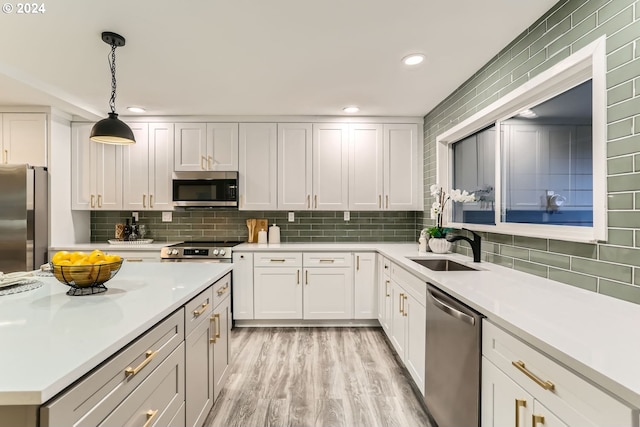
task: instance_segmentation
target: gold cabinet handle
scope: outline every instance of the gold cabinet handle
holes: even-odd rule
[[[404,294],[402,293],[400,293],[399,296],[399,310],[402,315],[403,313],[403,302],[404,302],[403,298]]]
[[[141,258],[125,258],[127,262],[143,262],[143,259]]]
[[[217,313],[210,317],[210,321],[214,323],[215,323],[216,333],[211,339],[210,337],[210,343],[215,343],[217,342],[217,338],[220,338],[220,327],[219,325],[220,315],[221,314]]]
[[[149,196],[149,207],[152,208],[153,208],[153,196],[151,193]]]
[[[359,271],[360,269],[360,256],[357,256],[356,259],[356,271]]]
[[[300,270],[297,270],[297,280],[296,284],[299,285],[300,283]]]
[[[208,156],[207,158],[207,162],[208,168],[210,171],[212,167],[212,156]]]
[[[333,263],[336,261],[333,259],[321,259],[320,258],[319,263]]]
[[[390,282],[391,281],[387,280],[385,282],[385,291],[386,297],[390,297],[389,291],[388,290],[388,286]]]
[[[144,368],[147,364],[151,362],[153,358],[157,355],[158,351],[156,351],[148,350],[145,354],[145,358],[136,368],[128,367],[126,368],[124,372],[126,377],[133,376],[134,376]]]
[[[544,381],[539,378],[534,374],[527,369],[523,361],[519,360],[520,361],[512,361],[512,365],[514,366],[532,380],[541,387],[546,390],[552,391],[555,389],[555,385],[550,381]]]
[[[270,261],[271,262],[276,262],[283,263],[287,260],[283,259],[275,259],[271,258]]]
[[[97,202],[98,208],[102,208],[102,195],[100,194],[98,194],[97,198]]]
[[[205,164],[206,160],[205,156],[201,156],[201,161],[200,165],[202,170],[206,170],[206,168],[204,164]]]
[[[310,209],[311,205],[310,204],[310,196],[308,193],[307,198],[307,209]]]
[[[90,206],[91,208],[95,208],[95,195],[91,194],[90,199]]]
[[[158,410],[150,410],[146,412],[146,417],[147,419],[143,427],[148,427],[151,425],[154,418],[157,414],[160,411]]]
[[[146,194],[143,194],[143,200],[142,205],[143,203],[143,208],[146,208]]]
[[[379,202],[379,209],[383,208],[382,207],[382,197],[380,194],[378,198]]]
[[[316,195],[314,195],[314,202],[315,206],[314,206],[317,210],[318,206],[318,196]]]
[[[389,196],[387,195],[385,196],[386,204],[385,208],[388,209],[389,207]]]
[[[404,294],[403,297],[403,316],[407,317],[408,315],[408,313],[406,309],[406,301],[408,298],[406,294]]]
[[[220,296],[224,294],[229,289],[229,285],[227,284],[226,283],[225,287],[221,288],[218,290],[217,291],[218,296]]]
[[[308,270],[305,270],[305,284],[307,285],[309,284],[308,275]]]
[[[206,302],[202,304],[200,309],[196,310],[193,311],[193,315],[196,317],[200,316],[201,315],[205,312],[209,304],[210,303]]]
[[[534,427],[538,424],[544,424],[545,422],[545,417],[542,415],[534,415],[536,414],[532,415],[532,427]]]
[[[517,399],[516,397],[515,402],[515,427],[520,427],[520,417],[519,408],[522,407],[526,407],[526,400],[522,399]]]

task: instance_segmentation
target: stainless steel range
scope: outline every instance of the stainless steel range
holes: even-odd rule
[[[161,261],[166,262],[209,262],[228,263],[232,262],[232,247],[244,242],[234,241],[190,241],[164,247],[161,250]]]

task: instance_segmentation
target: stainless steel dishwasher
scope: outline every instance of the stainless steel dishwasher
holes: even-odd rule
[[[479,409],[480,399],[481,333],[481,315],[431,284],[427,283],[426,333],[425,402],[438,427],[472,427],[480,425]]]

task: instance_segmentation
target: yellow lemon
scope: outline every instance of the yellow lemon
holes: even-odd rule
[[[59,281],[64,282],[69,282],[73,280],[70,275],[69,267],[72,262],[67,259],[63,259],[53,265],[53,274]]]
[[[70,254],[68,251],[59,251],[54,254],[54,255],[51,260],[54,264],[58,264],[62,261],[65,260],[69,260]]]
[[[88,257],[88,259],[91,264],[95,264],[99,261],[101,260],[105,260],[105,254],[101,251],[93,251]]]
[[[100,283],[104,282],[110,278],[111,272],[110,267],[105,259],[101,259],[93,264],[93,268],[91,272],[91,276],[94,282],[98,282]]]
[[[123,260],[122,259],[119,255],[105,255],[105,259],[110,265],[111,272],[112,271],[114,271],[118,269],[120,265],[118,263]]]
[[[87,254],[84,252],[77,251],[70,254],[69,259],[72,263],[74,263],[78,260],[82,258],[87,257]]]

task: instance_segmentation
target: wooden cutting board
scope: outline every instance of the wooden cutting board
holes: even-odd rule
[[[254,233],[251,241],[255,243],[258,242],[258,231],[263,230],[268,232],[268,219],[256,219],[256,223],[255,227],[253,231]]]

